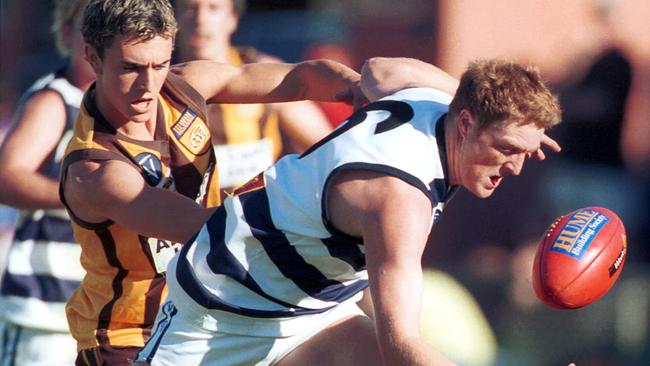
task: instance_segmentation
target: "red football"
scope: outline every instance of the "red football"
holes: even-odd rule
[[[613,212],[605,208],[597,207],[585,207],[560,217],[547,229],[538,246],[533,267],[533,286],[538,298],[550,306],[563,309],[572,309],[586,306],[603,296],[617,280],[626,259],[627,251],[625,228],[619,217]]]

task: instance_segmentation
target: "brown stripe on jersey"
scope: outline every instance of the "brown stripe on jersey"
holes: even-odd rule
[[[209,121],[208,125],[210,132],[212,136],[212,145],[223,145],[228,143],[227,136],[225,130],[225,122],[223,112],[221,105],[216,104],[212,104],[208,106],[208,117]]]
[[[75,366],[98,366],[102,365],[101,358],[98,353],[96,353],[97,348],[91,348],[89,349],[84,349],[79,352],[75,361]]]
[[[148,243],[148,238],[142,235],[138,234],[138,240],[141,246],[142,251],[145,253],[145,256],[150,265],[152,270],[155,274],[156,268],[152,253],[151,254],[151,249]]]
[[[95,82],[90,87],[88,91],[85,95],[82,102],[89,115],[94,119],[93,127],[93,131],[97,133],[103,133],[107,134],[112,135],[116,134],[117,130],[109,123],[101,113],[98,108],[95,101]]]
[[[107,261],[112,267],[118,270],[117,274],[113,278],[112,282],[113,298],[103,306],[99,314],[96,334],[96,338],[100,346],[104,344],[110,344],[108,339],[107,330],[111,322],[112,314],[115,303],[122,295],[123,291],[123,281],[128,274],[128,270],[124,269],[117,256],[117,248],[112,234],[108,228],[94,230],[102,244]]]
[[[173,73],[169,73],[161,91],[166,96],[178,103],[186,105],[195,112],[202,119],[207,122],[207,105],[205,100],[202,95],[183,79],[179,76]]]
[[[170,151],[172,158],[172,174],[175,178],[175,184],[177,192],[192,199],[196,198],[203,180],[203,175],[192,162],[190,162],[187,158],[175,145]],[[206,151],[211,154],[215,154],[211,148]],[[210,162],[215,161],[214,157],[210,157]]]
[[[164,276],[159,274],[151,281],[148,291],[146,293],[144,315],[144,324],[142,324],[144,340],[149,338],[152,327],[161,304],[163,291],[166,283]]]

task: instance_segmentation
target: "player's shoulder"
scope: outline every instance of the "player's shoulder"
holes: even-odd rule
[[[125,181],[131,180],[135,177],[142,178],[137,171],[130,165],[119,160],[79,160],[69,165],[68,172],[71,183],[76,184],[78,188],[91,187],[95,187],[91,189],[100,189],[103,187],[110,188],[120,181],[120,186]]]
[[[20,109],[21,113],[19,114],[22,116],[18,122],[26,116],[37,116],[39,121],[52,121],[56,119],[63,121],[65,120],[65,102],[61,95],[56,91],[49,89],[43,89],[33,93],[21,103]],[[40,118],[40,116],[47,116],[47,118]]]
[[[409,88],[405,88],[383,98],[382,99],[402,100],[403,101],[420,101],[424,100],[447,105],[452,101],[453,97],[445,92],[433,88],[425,87],[411,87]]]

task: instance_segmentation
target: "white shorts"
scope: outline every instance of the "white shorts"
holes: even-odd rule
[[[167,301],[160,310],[151,337],[137,356],[134,364],[169,365],[212,365],[216,366],[273,365],[297,347],[328,326],[342,319],[358,315],[365,315],[353,301],[344,303],[316,317],[312,315],[305,317],[301,332],[283,337],[237,334],[216,330],[209,330],[201,326],[195,317],[191,318],[177,309],[171,301]],[[269,327],[282,327],[282,319],[275,321],[267,321]],[[241,321],[241,316],[237,316],[237,320]],[[294,323],[298,319],[291,319]]]
[[[11,365],[50,366],[61,365],[69,366],[74,365],[77,354],[76,349],[77,344],[73,337],[68,333],[62,332],[45,331],[37,329],[24,327],[2,320],[0,323],[0,366]]]

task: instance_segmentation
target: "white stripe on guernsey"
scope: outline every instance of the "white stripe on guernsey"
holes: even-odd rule
[[[239,283],[223,275],[213,273],[207,265],[206,257],[210,248],[208,242],[201,241],[190,247],[187,253],[187,259],[191,262],[196,275],[207,290],[228,304],[252,309],[269,311],[286,310],[284,307],[268,300],[260,296]]]
[[[35,298],[29,298],[13,296],[2,296],[0,299],[0,316],[12,323],[25,327],[62,332],[68,332],[68,327],[65,312],[66,302],[45,302]]]
[[[70,220],[67,211],[64,209],[39,209],[32,212],[30,216],[32,220],[37,221],[41,219],[45,216],[48,216],[66,220]]]
[[[74,135],[74,131],[70,129],[71,130],[66,130],[57,146],[55,154],[54,161],[58,163],[62,160],[66,149],[69,142],[73,136]]]
[[[336,305],[339,302],[324,301],[311,297],[302,290],[291,280],[284,276],[268,256],[263,246],[258,240],[254,238],[248,225],[235,225],[235,220],[239,217],[243,216],[243,210],[239,198],[235,196],[235,199],[230,200],[229,211],[234,214],[227,216],[228,223],[227,228],[231,227],[240,228],[239,232],[226,232],[226,241],[228,249],[240,262],[248,271],[265,293],[269,294],[286,302],[310,309],[320,309]],[[246,238],[245,245],[240,244],[243,242],[238,238]],[[232,236],[236,240],[227,240]],[[248,264],[247,259],[253,261]],[[240,219],[239,223],[243,223]]]
[[[80,262],[81,246],[72,244],[56,242],[40,243],[36,244],[34,240],[21,241],[13,242],[14,247],[11,252],[8,260],[7,269],[10,273],[18,275],[48,274],[60,279],[78,281],[82,280],[85,273]]]
[[[77,106],[81,105],[83,97],[83,91],[69,83],[66,79],[62,78],[57,79],[50,83],[50,87],[60,92],[67,105]]]
[[[310,297],[283,275],[269,258],[260,242],[253,237],[247,225],[234,225],[238,220],[236,216],[242,215],[242,210],[239,198],[225,200],[224,205],[228,207],[226,241],[230,241],[227,246],[229,251],[252,276],[264,292],[285,302],[312,309],[318,309],[327,307],[337,304],[333,302],[324,302]],[[261,310],[279,310],[285,308],[255,293],[236,281],[226,276],[215,274],[209,268],[205,259],[209,249],[209,243],[199,242],[188,252],[188,258],[194,265],[196,274],[204,285],[226,302],[234,305]],[[249,263],[248,259],[253,259],[253,263]],[[195,247],[197,252],[191,253]]]

